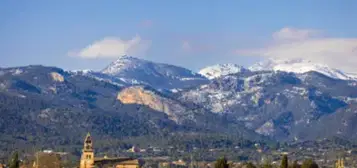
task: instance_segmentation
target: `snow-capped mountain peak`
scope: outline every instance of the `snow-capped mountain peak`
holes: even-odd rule
[[[87,74],[95,72],[94,71],[90,69],[85,69],[81,70],[73,70],[67,71],[72,73],[75,74]]]
[[[346,73],[338,69],[332,68],[326,65],[318,63],[315,63],[309,60],[299,59],[270,59],[265,61],[257,63],[250,67],[249,66],[249,70],[254,71],[268,70],[281,71],[297,73],[305,73],[311,71],[313,71],[321,73],[332,78],[344,80],[357,80],[357,74],[351,73]]]
[[[100,72],[102,73],[116,79],[120,78],[122,80],[127,81],[131,81],[135,80],[137,84],[142,84],[149,85],[158,89],[178,89],[183,88],[190,87],[194,85],[209,82],[205,77],[190,70],[180,67],[163,63],[158,63],[134,57],[125,55],[120,57]]]
[[[118,59],[114,61],[110,64],[106,68],[102,70],[102,73],[110,75],[114,75],[122,71],[123,70],[127,69],[131,69],[136,68],[136,67],[146,63],[149,63],[149,61],[144,60],[133,57],[131,56],[125,55],[118,58]]]
[[[209,66],[200,70],[199,73],[200,74],[204,76],[209,79],[212,79],[227,75],[232,74],[238,73],[246,69],[239,65],[235,64],[216,64],[218,65]]]

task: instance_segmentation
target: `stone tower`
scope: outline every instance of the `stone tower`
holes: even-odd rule
[[[338,159],[336,163],[335,168],[344,168],[344,160],[340,158],[341,159]]]
[[[80,168],[93,168],[94,166],[94,157],[93,142],[90,133],[88,133],[84,141],[84,146],[82,152],[80,164]]]

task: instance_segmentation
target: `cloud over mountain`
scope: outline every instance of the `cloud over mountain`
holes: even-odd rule
[[[348,72],[357,72],[357,38],[349,38],[327,37],[321,36],[318,30],[304,29],[300,29],[286,27],[272,34],[272,39],[268,45],[261,47],[250,49],[237,50],[237,54],[241,54],[245,55],[265,57],[268,58],[291,59],[301,58],[309,60],[313,62],[321,63],[326,64],[334,68],[338,68]]]
[[[311,29],[300,29],[289,27],[285,27],[278,31],[273,33],[272,37],[277,41],[288,41],[286,40],[292,41],[301,40],[305,40],[318,35],[320,34],[320,31]]]
[[[106,37],[101,40],[96,41],[82,49],[75,51],[68,52],[70,56],[76,56],[78,57],[91,59],[96,58],[115,58],[119,56],[126,55],[141,55],[145,53],[149,48],[151,44],[151,41],[147,40],[143,40],[139,35],[137,35],[131,39],[127,40],[122,40],[121,38],[115,37]]]

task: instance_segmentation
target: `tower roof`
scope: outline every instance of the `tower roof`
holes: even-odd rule
[[[90,134],[88,131],[87,135],[84,140],[84,144],[83,151],[89,152],[93,152],[93,142]]]
[[[84,143],[87,144],[91,144],[92,143],[92,139],[90,133],[88,132],[85,138]]]

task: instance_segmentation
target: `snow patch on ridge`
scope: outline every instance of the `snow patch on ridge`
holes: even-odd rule
[[[322,64],[318,63],[314,63],[308,60],[300,59],[292,59],[288,60],[280,59],[269,59],[269,60],[254,64],[253,66],[249,67],[249,70],[254,71],[270,70],[277,71],[281,71],[297,73],[305,73],[311,71],[315,71],[323,74],[332,78],[344,80],[357,80],[357,74],[351,73],[347,73],[337,69],[328,67],[327,65]]]
[[[217,64],[219,65],[215,65],[204,68],[199,71],[199,75],[200,73],[203,77],[204,76],[209,79],[212,79],[227,75],[232,74],[238,73],[244,71],[242,70],[246,70],[243,67],[235,64]]]

